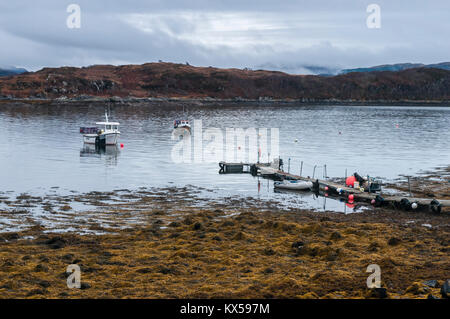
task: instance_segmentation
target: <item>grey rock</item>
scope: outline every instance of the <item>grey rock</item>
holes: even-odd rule
[[[435,280],[426,280],[428,281],[424,281],[423,284],[429,287],[433,288],[437,288],[439,287],[439,283]]]
[[[443,298],[445,298],[450,299],[450,279],[447,279],[442,286],[440,291]]]

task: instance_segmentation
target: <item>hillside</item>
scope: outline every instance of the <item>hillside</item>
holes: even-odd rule
[[[210,67],[195,67],[183,64],[161,63],[150,63],[141,65],[128,65],[120,66],[102,65],[80,68],[69,67],[53,68],[45,68],[40,71],[0,78],[0,98],[47,98],[52,99],[64,97],[73,98],[86,96],[109,97],[115,96],[124,97],[177,97],[196,98],[209,97],[219,99],[237,98],[254,99],[268,98],[282,99],[324,100],[329,99],[367,101],[384,100],[398,101],[403,100],[426,100],[441,101],[450,100],[450,71],[432,68],[416,68],[395,72],[351,73],[328,77],[309,75],[292,75],[273,71],[230,69],[221,69]]]

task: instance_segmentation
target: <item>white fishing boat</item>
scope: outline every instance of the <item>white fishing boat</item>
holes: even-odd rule
[[[312,189],[313,185],[313,183],[309,181],[291,180],[285,180],[278,182],[274,182],[274,187],[276,188],[294,190],[308,190]]]
[[[174,120],[174,129],[177,129],[182,128],[186,129],[190,131],[191,127],[189,121],[187,120]]]
[[[120,135],[119,126],[119,122],[110,122],[107,114],[105,111],[105,116],[106,120],[103,122],[97,122],[95,127],[80,127],[80,133],[83,134],[83,139],[84,143],[89,144],[98,144],[98,143],[106,145],[116,145],[118,141]]]

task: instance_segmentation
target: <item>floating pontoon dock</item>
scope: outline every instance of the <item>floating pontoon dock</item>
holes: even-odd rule
[[[355,201],[362,201],[371,202],[375,200],[376,205],[381,206],[385,204],[392,204],[397,207],[405,209],[411,209],[411,204],[416,203],[421,208],[428,207],[434,212],[441,212],[441,207],[450,207],[450,200],[449,200],[409,197],[396,195],[384,195],[381,193],[374,193],[364,192],[360,190],[342,185],[331,181],[325,180],[308,178],[289,173],[279,169],[274,168],[273,165],[265,163],[264,164],[258,163],[254,164],[246,163],[233,163],[219,162],[220,169],[219,173],[223,174],[230,173],[250,173],[255,176],[259,174],[265,177],[277,180],[281,180],[285,179],[309,181],[313,182],[315,192],[322,191],[333,195],[346,198],[351,194]]]

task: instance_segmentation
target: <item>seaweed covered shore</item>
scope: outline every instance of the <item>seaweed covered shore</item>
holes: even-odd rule
[[[39,223],[14,231],[0,233],[0,298],[383,298],[441,298],[441,287],[450,275],[450,219],[447,211],[438,215],[425,212],[402,211],[383,208],[371,208],[355,214],[310,211],[297,208],[280,207],[269,201],[253,205],[242,200],[237,203],[219,203],[211,199],[197,205],[182,200],[190,197],[188,190],[173,188],[151,192],[144,191],[123,195],[129,198],[129,203],[112,205],[98,212],[103,220],[109,219],[109,223],[99,223],[92,214],[85,220],[72,219],[72,227],[65,232],[57,232]],[[380,265],[382,290],[367,289],[367,266],[372,264]],[[65,270],[72,263],[81,267],[81,289],[68,289],[66,281],[68,275]],[[99,200],[112,194],[96,192],[77,197],[81,199]],[[140,216],[139,222],[131,218],[134,214]],[[443,193],[442,184],[434,183]],[[433,190],[433,183],[428,183],[428,190]]]

